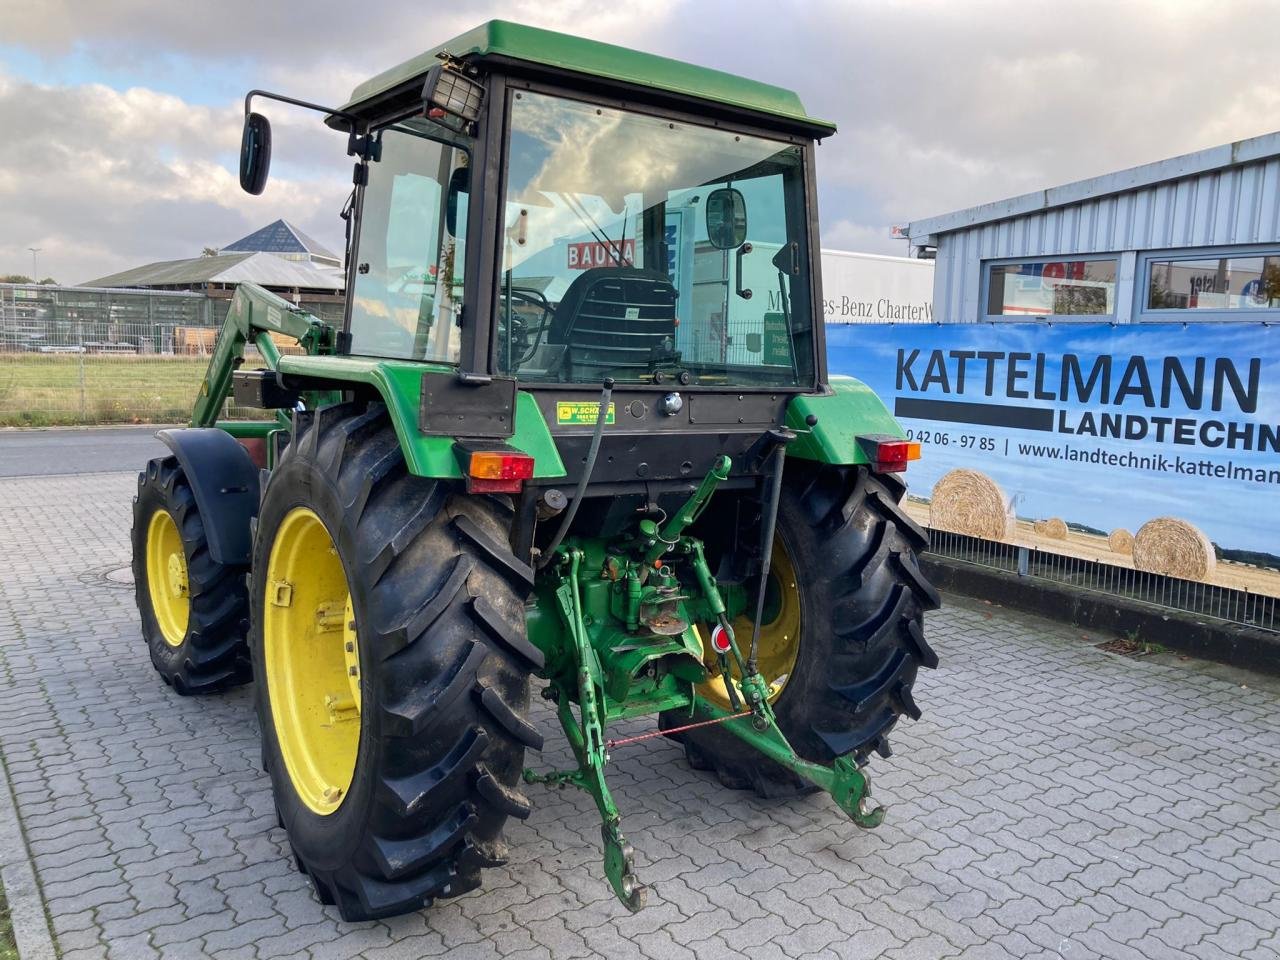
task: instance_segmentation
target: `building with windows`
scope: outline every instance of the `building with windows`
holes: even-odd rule
[[[911,223],[904,231],[922,256],[934,258],[932,317],[920,322],[826,324],[830,370],[860,378],[888,403],[923,457],[911,467],[905,509],[930,531],[935,576],[954,585],[984,566],[982,595],[1025,596],[1037,608],[1081,617],[1089,593],[1108,595],[1088,616],[1095,625],[1132,600],[1138,615],[1153,606],[1192,613],[1195,623],[1218,622],[1241,628],[1280,632],[1280,177],[1280,132]],[[1111,621],[1119,632],[1170,628],[1138,619]]]
[[[1275,133],[911,223],[906,231],[914,247],[935,250],[934,317],[943,322],[1022,319],[1089,318],[1120,323],[1188,320],[1255,320],[1280,318],[1280,133]]]

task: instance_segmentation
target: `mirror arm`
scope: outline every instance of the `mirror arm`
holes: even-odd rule
[[[341,110],[323,105],[297,99],[260,89],[252,89],[245,96],[245,115],[250,114],[253,97],[257,96],[335,116],[347,121],[350,130],[353,135],[361,125],[360,120],[354,115]]]

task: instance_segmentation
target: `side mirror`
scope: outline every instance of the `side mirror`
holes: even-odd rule
[[[470,179],[470,167],[458,167],[453,170],[449,180],[446,199],[446,229],[449,234],[456,237],[460,203],[465,208],[466,199],[469,193]]]
[[[270,124],[266,117],[257,113],[246,114],[242,137],[239,175],[241,188],[252,195],[260,195],[264,190],[268,177],[271,154],[271,131]]]
[[[705,205],[708,238],[712,246],[717,249],[726,250],[739,248],[746,239],[747,233],[746,201],[741,192],[733,188],[717,188],[708,195]]]

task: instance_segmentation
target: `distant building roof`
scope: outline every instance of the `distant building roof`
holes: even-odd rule
[[[304,255],[338,263],[338,257],[325,247],[285,219],[279,219],[221,248],[220,252],[263,252],[281,255]]]
[[[934,245],[938,235],[1134,190],[1243,164],[1270,161],[1280,155],[1280,132],[1275,132],[1095,177],[914,222],[908,225],[907,233],[913,243]]]
[[[226,284],[252,282],[265,287],[301,288],[340,291],[344,281],[337,271],[317,266],[310,262],[289,260],[269,253],[255,252],[251,253],[226,253],[213,256],[152,263],[90,281],[85,285],[103,287],[164,287],[187,286],[211,283]]]

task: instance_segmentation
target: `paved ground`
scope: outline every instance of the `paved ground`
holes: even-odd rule
[[[675,747],[657,739],[618,752],[612,774],[644,877],[655,888],[649,909],[631,917],[613,900],[598,872],[598,827],[584,795],[541,790],[531,819],[510,829],[512,863],[488,874],[487,889],[392,922],[348,925],[318,903],[288,860],[257,759],[257,734],[245,691],[199,701],[177,699],[154,677],[139,639],[131,592],[103,575],[126,564],[132,474],[0,480],[0,747],[63,960],[166,957],[450,957],[769,958],[1173,958],[1275,958],[1280,952],[1280,697],[1274,686],[1101,653],[1075,633],[985,607],[953,605],[928,625],[945,667],[923,678],[916,693],[927,717],[896,736],[897,756],[874,764],[876,794],[892,808],[881,830],[859,832],[822,797],[780,804],[729,792],[685,766]],[[544,758],[549,763],[566,759],[557,745]]]
[[[78,474],[111,471],[137,471],[148,459],[166,454],[168,448],[154,436],[163,425],[143,425],[93,428],[50,428],[38,430],[0,429],[0,477]]]

